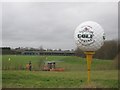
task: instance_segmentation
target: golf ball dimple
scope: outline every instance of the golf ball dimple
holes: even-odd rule
[[[74,35],[75,41],[78,47],[79,48],[84,51],[95,51],[101,48],[101,47],[104,43],[105,38],[105,34],[103,28],[97,23],[92,21],[89,21],[85,22],[79,25],[76,29]]]

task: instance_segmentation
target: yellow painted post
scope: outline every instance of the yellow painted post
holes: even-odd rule
[[[86,53],[85,51],[87,63],[88,75],[88,84],[90,81],[90,76],[91,64],[92,58],[95,53],[96,52],[91,51],[87,51]]]

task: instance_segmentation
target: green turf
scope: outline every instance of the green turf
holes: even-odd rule
[[[2,65],[3,70],[12,70],[25,69],[26,64],[30,61],[32,62],[33,70],[41,70],[41,68],[44,63],[44,61],[59,61],[57,62],[56,63],[56,67],[62,67],[66,69],[68,71],[75,71],[86,70],[87,64],[85,63],[87,63],[85,59],[83,58],[72,56],[25,56],[17,55],[19,56],[13,55],[4,55],[2,58],[2,63],[3,67]],[[92,67],[91,65],[92,70],[113,70],[115,68],[113,64],[113,60],[102,60],[94,59],[92,62]],[[9,62],[9,58],[11,59]]]
[[[117,71],[113,71],[108,70],[110,71],[92,71],[91,74],[91,81],[89,85],[87,82],[87,73],[86,71],[74,72],[52,72],[34,71],[30,72],[26,71],[3,71],[3,87],[13,87],[22,88],[26,87],[33,88],[78,88],[76,87],[81,88],[117,88],[118,86],[117,75]]]
[[[13,55],[3,55],[2,58],[2,64],[3,74],[2,72],[3,78],[2,76],[3,83],[3,87],[16,87],[14,88],[19,87],[17,88],[27,87],[32,88],[30,87],[39,88],[80,88],[90,88],[88,87],[95,88],[117,88],[118,86],[118,73],[116,69],[115,71],[114,61],[112,60],[105,60],[93,59],[91,67],[91,80],[92,80],[89,85],[87,82],[87,67],[86,60],[83,58],[72,56],[31,56]],[[65,69],[65,71],[63,72],[57,72],[41,71],[41,67],[43,66],[43,62],[46,61],[57,61],[56,63],[56,67],[61,67]],[[25,66],[30,60],[32,63],[33,69],[32,67],[32,72],[27,71],[25,70]],[[9,58],[11,58],[10,62],[9,59]]]

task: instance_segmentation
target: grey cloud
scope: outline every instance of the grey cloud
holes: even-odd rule
[[[38,47],[41,45],[46,48],[58,49],[56,48],[68,49],[75,48],[74,40],[73,36],[75,28],[81,23],[85,21],[90,20],[95,21],[102,25],[105,31],[107,40],[113,39],[117,38],[117,30],[118,32],[117,25],[117,18],[118,20],[117,13],[117,3],[68,3],[44,3],[40,2],[38,3],[32,2],[34,3],[26,2],[28,3],[23,2],[25,3],[3,3],[2,9],[2,13],[3,17],[2,16],[3,31],[2,36],[3,34],[3,45],[5,46],[18,47]]]

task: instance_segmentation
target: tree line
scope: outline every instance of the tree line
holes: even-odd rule
[[[114,59],[118,54],[120,50],[119,46],[120,48],[120,43],[117,42],[119,41],[112,40],[110,41],[106,41],[102,47],[98,50],[95,52],[94,58],[103,59]],[[78,56],[85,57],[85,55],[83,51],[82,51],[78,48],[76,48],[75,51],[75,55]]]
[[[102,47],[100,49],[95,52],[94,58],[103,59],[114,59],[116,56],[117,58],[117,56],[120,51],[120,42],[113,40],[109,41],[106,41]],[[30,51],[31,50],[36,50],[36,49],[32,48],[34,49],[19,48],[13,49],[12,49],[8,47],[4,47],[6,48],[2,48],[2,52],[3,56],[5,54],[21,54],[22,51],[26,50]],[[77,47],[74,51],[73,49],[67,51],[71,51],[75,53],[75,56],[85,57],[85,55],[83,51],[82,51],[78,48]],[[63,51],[60,49],[56,50],[48,49],[47,50],[43,49],[43,47],[39,48],[41,49],[37,49],[39,52],[40,51],[45,51],[43,50],[48,51],[52,51],[50,52],[55,51]],[[1,52],[1,48],[0,50]]]

